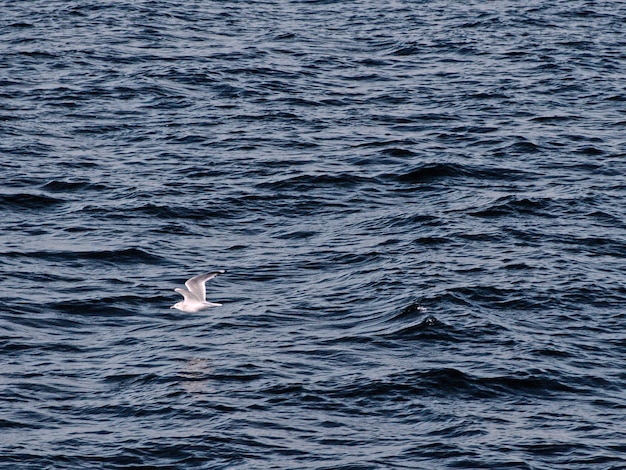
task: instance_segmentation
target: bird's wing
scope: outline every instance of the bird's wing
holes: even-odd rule
[[[199,300],[194,293],[181,288],[176,288],[175,291],[180,294],[184,297],[185,301],[197,301]]]
[[[212,279],[218,275],[225,272],[224,270],[219,270],[221,271],[217,271],[192,277],[187,281],[186,281],[185,285],[189,290],[198,300],[205,301],[206,299],[206,289],[205,284],[208,280]]]

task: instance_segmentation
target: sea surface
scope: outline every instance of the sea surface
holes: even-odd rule
[[[253,0],[227,1],[0,0],[0,469],[548,469],[626,469],[626,2],[569,0],[493,1]],[[169,309],[182,298],[174,290],[195,274],[223,269],[227,271],[207,284],[208,299],[224,305],[194,314]]]

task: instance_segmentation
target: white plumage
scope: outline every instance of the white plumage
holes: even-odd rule
[[[216,276],[225,272],[224,270],[221,270],[195,276],[186,281],[185,284],[188,290],[178,288],[174,289],[184,297],[184,300],[175,304],[171,307],[189,313],[194,313],[207,308],[221,306],[221,303],[206,302],[206,290],[205,283]]]

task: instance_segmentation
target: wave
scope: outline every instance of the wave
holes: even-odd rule
[[[383,401],[387,402],[406,401],[428,397],[444,397],[449,400],[458,397],[474,399],[540,396],[560,396],[581,392],[576,385],[577,377],[561,378],[560,374],[537,371],[527,371],[517,372],[506,375],[480,376],[449,367],[443,367],[409,371],[391,374],[379,379],[360,378],[353,381],[336,379],[331,381],[308,384],[302,383],[275,386],[262,390],[262,394],[272,396],[275,402],[281,397],[280,401],[289,402],[293,400],[300,402],[303,396],[308,396],[311,403],[318,401],[323,402],[325,407],[333,407],[329,400],[335,400],[349,410],[355,401],[364,406],[371,406],[376,402]]]
[[[560,204],[552,198],[531,198],[515,196],[504,196],[490,203],[486,207],[479,210],[469,211],[468,214],[473,216],[480,217],[523,216],[536,216],[554,218],[563,215],[554,209]]]
[[[48,209],[59,206],[65,203],[65,200],[44,195],[27,193],[20,193],[16,194],[0,194],[0,209],[11,211],[28,210],[36,211],[37,210]]]
[[[485,180],[492,180],[513,181],[531,178],[533,173],[504,167],[490,167],[466,165],[455,163],[441,163],[435,162],[421,164],[416,168],[408,172],[397,175],[384,175],[393,178],[399,183],[418,184],[427,183],[442,179],[467,178]]]
[[[338,174],[301,175],[280,179],[280,180],[258,183],[256,186],[263,189],[299,191],[306,191],[322,187],[337,188],[351,188],[362,184],[375,182],[376,178],[362,176],[349,173],[340,173]]]
[[[8,258],[29,258],[47,261],[70,262],[79,260],[92,261],[97,261],[115,264],[145,264],[160,265],[166,262],[165,258],[153,254],[145,250],[138,248],[125,248],[127,249],[107,250],[77,251],[47,250],[26,252],[14,251],[3,252],[2,255]]]
[[[68,181],[52,180],[42,185],[41,189],[46,191],[55,192],[66,192],[89,191],[104,191],[110,188],[102,184],[95,184],[88,181]]]

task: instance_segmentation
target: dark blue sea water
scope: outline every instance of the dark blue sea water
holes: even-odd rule
[[[274,1],[3,1],[0,9],[0,467],[26,469],[130,468],[235,469],[623,469],[626,463],[626,3],[604,1]],[[194,275],[218,269],[228,270],[208,284],[208,299],[225,305],[193,315],[168,308],[182,298],[172,290]]]

